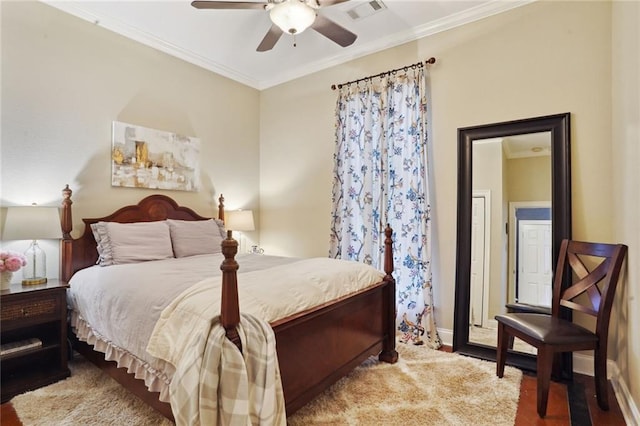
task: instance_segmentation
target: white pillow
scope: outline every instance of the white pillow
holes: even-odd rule
[[[173,252],[176,258],[204,254],[221,253],[221,243],[223,239],[224,232],[221,228],[221,222],[211,219],[207,220],[193,221],[167,219],[170,231],[171,240],[173,248]]]
[[[122,223],[112,222],[99,222],[91,226],[95,237],[97,233],[98,252],[100,256],[98,263],[103,266],[118,264],[133,263],[154,260],[159,260],[173,257],[169,226],[165,221],[157,221],[153,222]]]

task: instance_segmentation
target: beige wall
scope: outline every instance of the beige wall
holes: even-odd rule
[[[613,79],[612,98],[612,137],[606,141],[612,145],[612,166],[611,170],[613,187],[612,214],[614,240],[622,242],[629,246],[629,251],[626,272],[613,315],[619,320],[612,329],[612,337],[616,342],[618,366],[636,405],[636,409],[640,409],[640,334],[639,330],[640,316],[640,133],[640,2],[613,2],[613,30],[612,75]]]
[[[551,168],[551,159],[548,155],[547,156],[534,157],[510,159],[507,162],[508,188],[508,201],[512,202],[517,201],[550,201],[552,188],[551,179],[552,175]]]
[[[229,208],[258,208],[259,104],[258,91],[164,54],[38,2],[1,2],[2,65],[1,200],[3,206],[36,203],[59,205],[63,186],[68,183],[74,192],[74,226],[77,231],[83,228],[81,218],[101,216],[124,204],[134,203],[156,191],[111,187],[110,170],[111,122],[116,120],[197,137],[201,140],[201,169],[202,187],[200,192],[165,191],[168,195],[206,216],[216,215],[217,197],[223,192]],[[49,276],[56,276],[57,259],[50,259]]]

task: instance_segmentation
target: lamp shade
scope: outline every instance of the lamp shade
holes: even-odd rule
[[[316,10],[305,2],[300,0],[285,0],[279,3],[274,3],[270,11],[270,19],[283,31],[292,34],[299,34],[312,25],[316,17]]]
[[[26,240],[49,239],[58,239],[62,237],[59,211],[57,207],[25,206],[19,206],[17,207],[8,207],[7,211],[5,224],[2,236],[2,240]]]
[[[225,213],[225,223],[226,229],[234,231],[251,231],[255,230],[255,227],[253,218],[253,214],[251,210],[238,210],[234,211],[229,211]]]

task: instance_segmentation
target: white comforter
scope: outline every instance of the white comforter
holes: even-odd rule
[[[68,299],[71,312],[71,325],[78,331],[78,337],[89,342],[107,354],[107,359],[116,360],[145,380],[150,390],[160,391],[162,400],[168,401],[168,390],[163,388],[170,380],[177,362],[188,347],[189,337],[211,323],[210,319],[220,314],[221,276],[220,265],[224,256],[217,254],[103,267],[95,266],[77,272],[71,279]],[[239,264],[238,279],[240,310],[270,322],[358,291],[381,281],[384,274],[369,266],[355,262],[324,258],[302,259],[242,254],[236,257]],[[153,383],[157,377],[161,383]]]

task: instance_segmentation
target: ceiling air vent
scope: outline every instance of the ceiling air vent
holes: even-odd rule
[[[373,0],[354,7],[346,12],[353,20],[357,20],[368,17],[376,13],[386,9],[386,7],[382,1],[378,0]]]

